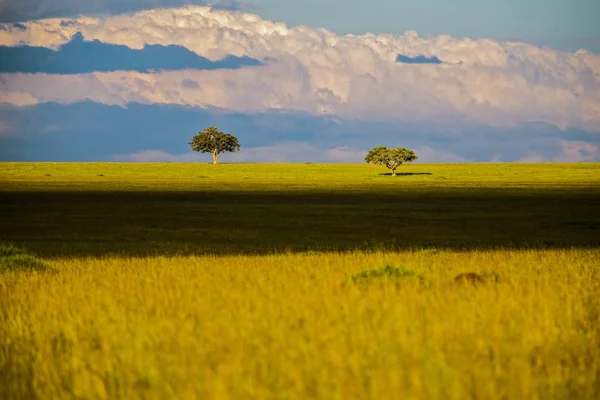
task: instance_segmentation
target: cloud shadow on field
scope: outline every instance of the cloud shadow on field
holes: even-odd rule
[[[42,257],[120,256],[137,257],[160,255],[202,255],[267,254],[285,252],[375,250],[403,250],[419,248],[443,248],[460,250],[506,248],[560,248],[600,246],[600,194],[598,188],[556,189],[479,188],[372,186],[365,188],[324,185],[320,188],[295,188],[281,184],[252,184],[244,190],[238,186],[200,180],[177,185],[169,184],[149,191],[144,183],[139,185],[107,182],[86,188],[43,183],[29,191],[23,183],[12,189],[4,183],[0,195],[0,241],[11,241]]]
[[[97,40],[85,41],[82,35],[78,33],[68,42],[55,51],[47,48],[27,46],[14,47],[0,46],[0,73],[36,73],[59,74],[78,74],[96,72],[130,71],[147,72],[154,70],[177,70],[192,69],[201,70],[234,69],[264,65],[261,61],[248,57],[229,56],[217,61],[212,61],[198,55],[183,47],[174,45],[165,46],[159,45],[147,45],[141,50],[132,49],[126,46],[103,43]]]

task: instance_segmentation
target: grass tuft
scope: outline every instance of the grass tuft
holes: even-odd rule
[[[10,244],[0,244],[0,273],[13,272],[57,272],[56,270],[36,257],[28,254],[22,249],[17,247],[13,244],[9,243]]]
[[[26,254],[24,250],[23,249],[16,246],[12,243],[7,243],[3,244],[0,244],[0,256],[1,258],[13,256]]]
[[[366,283],[376,281],[383,281],[398,284],[402,280],[409,278],[416,278],[423,282],[424,278],[413,271],[404,268],[400,268],[388,265],[384,266],[384,267],[376,269],[370,269],[361,271],[355,274],[351,278],[352,282],[357,283]]]

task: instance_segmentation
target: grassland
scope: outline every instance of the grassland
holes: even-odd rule
[[[379,167],[354,165],[39,164],[0,164],[0,241],[17,243],[50,267],[46,272],[0,272],[0,398],[129,398],[444,399],[594,399],[600,394],[600,164],[476,165],[412,165],[402,169],[403,175],[392,179]],[[469,271],[485,276],[485,284],[476,286],[453,281],[456,274]]]
[[[367,165],[269,165],[121,164],[1,164],[0,180],[0,240],[11,240],[44,257],[124,255],[129,256],[268,253],[283,251],[395,250],[428,247],[460,249],[510,247],[580,247],[600,244],[600,168],[599,164],[475,165],[411,165],[402,168],[403,177],[384,176],[385,169]]]

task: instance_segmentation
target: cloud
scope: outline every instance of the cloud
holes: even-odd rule
[[[367,151],[347,146],[339,146],[326,151],[326,155],[328,156],[330,160],[334,162],[345,163],[350,163],[363,162],[366,155]]]
[[[305,142],[282,142],[267,146],[243,148],[238,153],[226,154],[221,158],[221,162],[250,162],[283,163],[293,162],[298,163],[314,162],[331,163],[358,163],[363,162],[365,152],[358,150],[350,150],[345,147],[323,149]],[[175,154],[161,150],[144,150],[128,154],[112,156],[114,161],[131,162],[212,162],[210,154],[201,154],[190,152]]]
[[[600,161],[600,135],[576,129],[561,130],[549,124],[523,124],[513,127],[469,126],[428,123],[414,123],[321,116],[292,111],[236,112],[220,109],[170,105],[153,105],[130,103],[125,108],[86,101],[69,105],[46,103],[24,107],[0,105],[0,119],[3,125],[0,137],[0,161],[114,161],[117,154],[123,161],[210,161],[210,155],[199,155],[191,152],[188,143],[197,132],[207,126],[218,126],[221,130],[235,134],[242,145],[242,152],[227,155],[223,160],[229,162],[364,162],[364,156],[369,149],[381,145],[414,149],[421,163],[437,162],[510,161]]]
[[[182,154],[174,154],[161,150],[143,150],[132,153],[112,156],[113,161],[126,162],[202,162],[207,157],[204,157],[200,154],[191,152]]]
[[[555,158],[555,161],[574,162],[591,161],[598,160],[600,155],[600,149],[598,145],[593,143],[581,141],[573,141],[563,140],[559,142],[562,150],[561,154]]]
[[[269,162],[273,163],[294,162],[332,162],[324,156],[327,154],[327,149],[322,149],[317,145],[305,142],[292,142],[280,142],[267,146],[263,146],[243,149],[238,153],[233,154],[229,157],[232,161],[239,162]]]
[[[195,69],[202,70],[225,69],[235,69],[247,66],[257,66],[264,65],[259,61],[251,58],[230,56],[218,61],[212,61],[198,55],[180,46],[149,45],[140,50],[133,49],[120,45],[105,44],[98,41],[85,42],[78,32],[69,42],[63,45],[56,51],[42,47],[32,47],[26,46],[14,47],[0,46],[0,73],[15,73],[82,74],[96,71],[109,72],[121,70],[128,71],[148,72],[152,70],[174,70]]]
[[[200,89],[201,87],[199,83],[193,80],[189,79],[183,79],[181,86],[184,89]]]
[[[108,104],[124,104],[136,102],[220,107],[243,112],[277,109],[302,111],[320,115],[363,118],[400,119],[413,122],[462,120],[466,124],[508,126],[531,122],[546,122],[562,128],[577,127],[593,130],[600,128],[600,55],[585,52],[567,53],[515,42],[461,39],[445,35],[422,39],[413,31],[403,35],[373,34],[339,36],[325,30],[301,26],[290,28],[284,24],[264,20],[256,15],[204,7],[191,6],[183,8],[142,11],[132,15],[121,15],[103,18],[48,19],[3,25],[0,31],[0,44],[11,46],[23,44],[56,49],[79,33],[88,41],[93,40],[140,50],[149,45],[178,46],[214,61],[230,55],[270,61],[265,67],[228,70],[183,72],[169,71],[148,74],[127,72],[93,73],[66,78],[48,75],[1,74],[0,94],[3,98],[32,99],[70,103],[87,99]],[[443,64],[432,64],[419,68],[397,61],[399,55],[419,55],[416,60],[438,60]],[[75,80],[79,85],[67,84]]]
[[[527,151],[523,156],[519,158],[518,162],[527,163],[537,163],[546,161],[550,161],[541,154],[533,151]],[[497,159],[492,161],[497,162]]]
[[[25,106],[38,104],[39,102],[38,98],[37,98],[30,93],[17,90],[13,90],[9,92],[1,93],[0,100],[0,104],[2,103],[9,104],[17,106]],[[0,88],[3,85],[0,79]]]
[[[148,9],[166,8],[190,5],[208,5],[215,9],[250,11],[254,8],[250,4],[233,0],[217,1],[190,0],[76,0],[0,0],[0,22],[14,22],[42,18],[71,17],[79,15],[112,15],[126,13]]]
[[[421,147],[414,149],[419,158],[419,162],[430,163],[458,163],[467,162],[468,160],[450,151],[442,149],[435,149],[429,146],[421,146]]]
[[[545,150],[527,150],[525,154],[517,161],[522,162],[545,162],[549,161],[556,162],[581,162],[600,161],[600,141],[591,142],[593,141],[570,140],[564,139],[562,140],[545,140]]]

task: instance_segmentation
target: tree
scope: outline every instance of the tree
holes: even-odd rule
[[[371,149],[365,158],[366,163],[371,163],[379,165],[384,165],[391,170],[393,176],[396,176],[396,169],[404,163],[411,162],[418,159],[415,153],[411,150],[403,148],[393,148],[389,149],[384,145]]]
[[[239,143],[238,138],[231,134],[220,132],[217,127],[210,127],[201,131],[195,136],[193,137],[191,142],[188,143],[191,147],[193,151],[204,153],[212,153],[213,164],[218,164],[219,154],[226,152],[238,152],[241,147]]]

